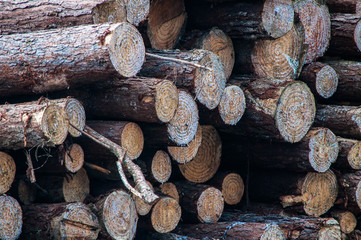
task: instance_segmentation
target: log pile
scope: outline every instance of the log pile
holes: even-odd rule
[[[361,6],[359,0],[273,0],[255,1],[241,0],[93,0],[81,1],[67,0],[56,2],[48,0],[18,1],[0,1],[0,239],[262,239],[361,239],[361,230],[357,221],[361,216],[361,86]]]

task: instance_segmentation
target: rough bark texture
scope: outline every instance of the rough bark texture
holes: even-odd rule
[[[0,195],[6,193],[10,188],[14,180],[16,171],[16,165],[14,159],[8,154],[4,152],[0,152]]]
[[[18,239],[22,231],[23,221],[23,215],[21,207],[19,203],[13,198],[4,194],[0,196],[0,238],[2,239],[6,239],[13,240]]]
[[[27,33],[23,34],[4,35],[0,37],[0,96],[4,97],[24,94],[39,93],[43,93],[51,91],[67,89],[67,88],[92,82],[104,80],[118,73],[128,77],[135,75],[140,69],[143,63],[145,54],[145,50],[142,38],[136,28],[128,23],[114,24],[88,25]],[[133,48],[129,48],[128,45],[133,45]]]
[[[341,12],[346,13],[359,13],[361,10],[361,2],[357,0],[325,0],[330,12],[341,13]]]
[[[340,187],[340,196],[343,200],[343,202],[342,207],[352,212],[357,215],[361,212],[361,171],[356,171],[358,172],[344,174],[340,177],[339,181]]]
[[[361,142],[357,140],[338,137],[339,145],[339,154],[336,162],[335,163],[335,167],[338,169],[352,171],[361,169]]]

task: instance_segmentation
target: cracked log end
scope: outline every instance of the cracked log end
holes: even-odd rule
[[[241,88],[237,86],[233,85],[225,88],[218,108],[219,109],[219,113],[224,123],[228,124],[229,125],[236,125],[238,122],[242,117],[245,111],[246,107],[246,101],[245,96]]]
[[[133,199],[135,204],[136,210],[139,215],[144,216],[148,214],[152,208],[153,204],[149,204],[147,203],[142,199],[137,196],[133,195]],[[154,190],[152,184],[150,182],[146,181],[151,190]]]
[[[170,182],[163,183],[165,184],[160,185],[160,191],[164,194],[169,196],[173,198],[178,202],[179,202],[179,193],[177,189],[176,185]]]
[[[76,173],[68,177],[64,177],[62,189],[65,201],[68,202],[81,202],[85,200],[89,193],[90,192],[89,179],[86,172],[84,168],[82,168]]]
[[[158,150],[155,154],[152,160],[151,167],[151,171],[153,178],[159,182],[159,183],[163,183],[167,182],[171,175],[172,171],[171,160],[168,154],[162,150]]]
[[[260,239],[261,240],[284,240],[286,239],[284,235],[284,233],[277,224],[271,224],[267,226],[267,227],[263,233]]]
[[[200,222],[205,223],[213,223],[217,222],[221,215],[222,215],[224,207],[224,200],[221,191],[213,187],[209,187],[203,191],[197,200],[197,216]]]
[[[4,194],[0,196],[0,239],[18,239],[21,233],[22,229],[23,220],[22,219],[22,210],[20,204],[13,198]]]
[[[178,95],[179,97],[178,107],[174,116],[172,120],[168,123],[167,129],[170,139],[174,142],[179,145],[183,145],[187,144],[193,140],[196,134],[197,130],[199,117],[198,112],[198,108],[196,103],[191,95],[186,92],[181,90]]]
[[[244,193],[244,183],[240,175],[236,173],[230,173],[223,179],[221,192],[224,198],[225,203],[232,205],[238,204],[241,200]]]
[[[6,153],[2,152],[0,152],[0,195],[6,193],[10,188],[14,180],[16,171],[16,166],[15,162],[11,156]]]
[[[177,88],[173,82],[166,80],[163,81],[157,85],[156,89],[155,104],[156,113],[159,120],[166,123],[170,121],[173,118],[178,106],[178,92]]]
[[[144,143],[144,138],[143,133],[141,129],[138,124],[130,122],[129,121],[124,127],[121,133],[120,139],[121,145],[122,148],[126,149],[126,153],[128,157],[132,160],[138,158],[142,152],[143,151]]]
[[[60,107],[56,105],[48,105],[42,115],[41,125],[43,134],[47,137],[49,142],[51,142],[56,145],[60,144],[64,142],[66,138],[68,133],[69,125],[65,111]]]
[[[359,170],[361,169],[361,142],[357,142],[351,149],[348,154],[347,157],[348,162],[350,166],[354,169]]]
[[[216,129],[212,126],[202,126],[202,142],[194,159],[188,163],[178,166],[183,176],[189,181],[197,183],[202,183],[207,181],[212,178],[217,171],[219,167],[221,159],[222,143],[219,135]]]
[[[125,22],[127,17],[126,12],[126,7],[124,1],[125,0],[116,0],[114,1],[106,1],[100,4],[96,5],[96,6],[93,10],[93,19],[94,23],[98,24],[99,23],[108,23],[106,22],[112,23]]]
[[[310,128],[314,121],[316,110],[315,100],[313,95],[307,85],[303,82],[295,81],[286,86],[282,93],[277,106],[275,117],[276,121],[276,125],[281,135],[285,141],[293,143],[298,142],[305,136]]]
[[[83,106],[78,100],[73,98],[69,98],[66,102],[64,109],[66,113],[70,123],[75,126],[79,129],[83,130],[85,126],[85,122],[86,118],[85,110]],[[80,137],[81,133],[71,126],[69,126],[69,132],[71,136],[76,137]]]
[[[73,143],[75,144],[71,144],[66,151],[64,159],[65,161],[65,167],[68,171],[72,173],[76,173],[78,171],[83,167],[84,161],[84,153],[82,148],[79,144]]]
[[[137,26],[147,18],[149,14],[150,2],[150,0],[143,0],[129,1],[125,1],[126,3],[127,17],[127,21],[132,24],[136,26]]]
[[[172,158],[178,163],[183,164],[188,162],[192,160],[196,155],[201,144],[202,140],[202,129],[203,128],[198,125],[196,134],[194,139],[186,146],[168,146],[168,151]]]
[[[181,208],[178,202],[174,199],[170,197],[166,197],[159,199],[152,209],[151,218],[151,222],[153,227],[157,232],[162,233],[166,233],[171,231],[175,229],[175,228],[178,224],[181,218]]]
[[[138,73],[142,66],[145,59],[145,48],[143,40],[141,35],[135,27],[128,23],[124,22],[119,24],[118,24],[111,35],[109,46],[110,59],[114,67],[118,72],[121,75],[125,77],[130,77],[134,76]],[[134,2],[133,0],[128,2]]]
[[[328,98],[330,97],[336,92],[338,84],[338,76],[335,70],[331,67],[327,65],[326,65],[317,73],[316,78],[316,90],[318,94],[324,98]]]

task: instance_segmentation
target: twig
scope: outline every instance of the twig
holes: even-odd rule
[[[27,172],[26,170],[26,174],[31,183],[35,183],[36,181],[34,170],[32,162],[30,153],[29,151],[25,151],[26,159],[28,167]]]
[[[110,170],[106,169],[91,163],[85,162],[84,161],[84,165],[94,170],[96,170],[105,174],[109,175],[111,172]]]

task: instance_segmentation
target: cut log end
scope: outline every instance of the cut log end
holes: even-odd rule
[[[357,142],[351,149],[348,154],[347,157],[348,162],[351,167],[356,170],[360,170],[361,168],[361,142]]]
[[[235,60],[235,54],[232,41],[229,36],[228,36],[221,30],[217,28],[212,28],[206,35],[202,40],[201,45],[199,46],[201,49],[208,50],[214,53],[218,56],[220,60],[223,65],[226,78],[228,79],[230,76],[232,72]]]
[[[294,15],[293,2],[290,0],[266,0],[263,6],[262,19],[262,24],[265,29],[270,36],[274,38],[278,38],[281,37],[291,30],[293,26],[294,19]]]
[[[162,233],[166,233],[171,231],[175,229],[179,222],[181,217],[181,208],[178,202],[174,199],[170,197],[164,197],[159,200],[154,206],[152,210],[151,217],[151,222],[153,227],[157,232]]]
[[[192,160],[196,155],[201,144],[202,140],[202,129],[203,128],[198,125],[196,134],[194,139],[186,146],[179,146],[181,147],[175,146],[168,146],[168,151],[171,156],[177,163],[184,164]]]
[[[173,118],[175,113],[178,106],[178,92],[177,88],[173,82],[166,80],[163,81],[157,85],[156,90],[155,103],[155,107],[158,119],[163,122],[167,123],[168,122]]]
[[[361,210],[361,180],[357,185],[357,187],[355,193],[355,198],[358,206]]]
[[[198,109],[197,105],[191,95],[184,91],[179,91],[179,98],[178,107],[175,114],[173,118],[169,123],[167,129],[169,136],[172,141],[179,145],[183,145],[187,144],[193,140],[197,131],[198,122],[199,118]]]
[[[170,182],[163,183],[160,187],[161,192],[166,195],[170,196],[176,200],[178,203],[179,201],[179,193],[177,189],[176,185]]]
[[[326,65],[317,73],[316,80],[316,90],[318,94],[324,98],[328,98],[330,97],[336,92],[338,84],[338,76],[335,70],[331,67],[327,65]]]
[[[286,239],[284,235],[284,233],[277,224],[271,224],[267,226],[267,227],[263,233],[260,239],[261,240],[284,240]]]
[[[155,154],[152,160],[151,169],[152,175],[156,181],[157,180],[159,183],[163,183],[167,182],[171,175],[172,171],[171,160],[168,154],[162,150],[158,150]]]
[[[198,101],[211,110],[217,107],[220,101],[223,92],[225,88],[226,78],[224,68],[218,56],[211,52],[207,53],[199,62],[199,64],[206,67],[212,69],[210,70],[201,68],[197,68],[195,75],[195,91]]]
[[[361,51],[361,20],[359,20],[355,28],[354,33],[354,40],[356,44],[359,51]],[[359,3],[360,7],[360,14],[361,12],[361,3]]]
[[[41,125],[43,134],[48,138],[48,141],[56,145],[60,144],[64,142],[67,136],[69,127],[69,122],[66,120],[67,118],[65,111],[60,107],[56,105],[49,105],[45,110],[42,117]]]
[[[338,211],[335,211],[331,212],[332,217],[333,217],[338,221],[342,232],[348,234],[354,231],[357,224],[357,220],[355,216],[352,212],[348,211],[336,210]]]
[[[313,123],[315,116],[316,110],[316,106],[314,97],[312,93],[306,84],[302,82],[296,81],[287,86],[283,91],[280,98],[276,111],[276,125],[281,135],[285,141],[293,143],[298,142],[305,136]]]
[[[184,177],[189,181],[197,183],[202,183],[207,181],[212,178],[217,171],[219,167],[221,159],[222,143],[219,135],[216,129],[212,126],[202,126],[202,142],[199,148],[195,158],[191,161],[187,163],[182,165],[178,165],[181,172]]]
[[[132,24],[136,26],[137,26],[147,18],[149,14],[150,4],[150,0],[139,0],[135,1],[125,1],[126,3],[127,17],[127,21]]]
[[[67,101],[64,109],[70,123],[76,127],[81,130],[83,130],[85,126],[85,122],[86,118],[85,110],[82,104],[77,100],[73,98],[71,98],[67,100]],[[78,137],[82,134],[81,133],[73,127],[69,125],[69,133],[74,137]]]
[[[329,169],[326,173],[316,173],[312,172],[307,174],[303,183],[301,192],[303,197],[304,205],[304,209],[307,214],[313,216],[319,216],[323,214],[329,210],[333,205],[336,200],[338,192],[338,188],[337,181],[335,174]]]
[[[90,192],[89,179],[85,170],[85,169],[82,168],[76,173],[68,177],[64,177],[63,185],[62,190],[63,190],[64,200],[67,202],[81,202],[85,200],[89,193]]]
[[[124,22],[119,24],[113,32],[110,39],[109,48],[110,59],[114,67],[118,72],[121,75],[125,77],[130,77],[134,76],[138,73],[142,66],[145,59],[145,48],[143,40],[141,35],[135,27],[128,23]],[[133,1],[127,1],[130,2],[135,2]]]
[[[126,124],[121,133],[121,147],[123,147],[127,151],[126,153],[128,157],[132,160],[138,158],[142,152],[143,151],[144,143],[144,138],[143,133],[141,129],[138,124],[130,122]]]
[[[84,153],[82,147],[78,144],[74,143],[73,145],[72,143],[66,151],[64,160],[65,164],[65,168],[70,172],[72,173],[76,173],[78,171],[83,167],[84,161]]]
[[[144,216],[148,214],[152,208],[153,204],[149,204],[144,201],[144,200],[137,196],[133,195],[133,199],[135,204],[136,210],[139,215]],[[151,183],[147,181],[148,186],[153,190],[153,187]]]
[[[16,171],[16,165],[14,160],[11,156],[6,153],[2,152],[0,152],[0,195],[6,193],[10,188],[14,180]]]
[[[225,88],[218,109],[223,122],[229,125],[236,125],[238,122],[242,117],[245,111],[246,107],[246,101],[245,96],[241,88],[237,86],[233,85]]]
[[[222,186],[222,194],[224,198],[225,203],[232,205],[238,204],[241,200],[243,196],[244,192],[244,184],[243,180],[239,174],[235,173],[230,173],[223,179]]]
[[[127,17],[126,12],[126,7],[123,0],[117,0],[113,1],[106,1],[101,4],[96,5],[96,6],[93,10],[93,19],[94,23],[98,24],[99,23],[108,23],[106,22],[112,23],[125,22]]]
[[[321,240],[341,240],[341,232],[340,227],[337,221],[333,219],[331,219],[326,222],[325,226],[321,229],[320,230],[318,234],[318,239]]]
[[[106,229],[110,236],[116,239],[133,239],[135,234],[138,218],[134,202],[133,201],[129,194],[128,194],[123,191],[115,191],[109,195],[105,201],[104,206],[102,212],[103,222]]]
[[[329,169],[331,164],[336,161],[338,155],[339,149],[338,141],[336,135],[330,130],[325,128],[321,128],[323,129],[316,130],[316,133],[314,133],[309,142],[309,150],[310,148],[309,157],[309,161],[314,170],[318,172],[325,172]]]
[[[224,207],[224,200],[221,191],[213,187],[209,187],[201,193],[201,194],[197,201],[197,215],[199,220],[203,223],[213,223],[217,222],[221,215],[222,215]]]
[[[4,194],[0,196],[0,239],[18,239],[21,233],[22,229],[23,220],[22,219],[22,210],[20,204],[13,198]]]

